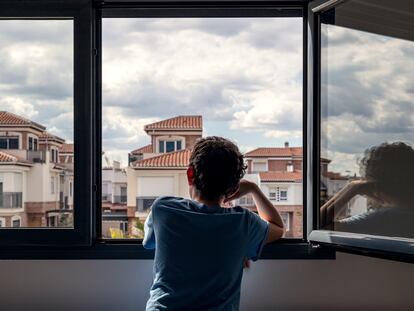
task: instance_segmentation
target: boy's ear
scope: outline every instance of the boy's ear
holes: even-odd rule
[[[191,166],[190,165],[187,169],[187,177],[188,183],[191,187],[194,184],[195,174],[194,168]]]

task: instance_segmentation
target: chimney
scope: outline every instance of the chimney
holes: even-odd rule
[[[285,142],[284,144],[285,148],[289,148],[289,142]]]

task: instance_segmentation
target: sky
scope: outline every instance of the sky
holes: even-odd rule
[[[286,140],[293,146],[301,146],[302,106],[302,18],[230,18],[142,19],[105,19],[103,24],[103,146],[109,158],[124,159],[129,151],[149,143],[149,137],[143,130],[143,125],[159,120],[185,114],[203,115],[204,135],[217,135],[229,138],[238,143],[243,152],[262,146],[283,146]]]
[[[204,120],[204,135],[218,135],[227,137],[237,142],[243,151],[266,146],[281,146],[288,140],[291,146],[302,146],[302,19],[296,18],[148,19],[104,19],[103,24],[103,148],[110,160],[119,160],[126,166],[128,152],[149,143],[149,138],[143,130],[145,124],[182,114],[201,114]],[[401,140],[412,143],[414,135],[414,78],[414,43],[329,25],[323,27],[324,38],[322,49],[323,60],[322,111],[322,155],[331,159],[330,170],[349,174],[358,173],[357,162],[365,149],[385,141]],[[50,132],[72,142],[73,136],[73,21],[8,21],[0,21],[0,109],[14,112],[46,126]]]

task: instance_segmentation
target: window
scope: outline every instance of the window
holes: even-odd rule
[[[20,216],[13,216],[11,219],[12,226],[13,228],[17,228],[21,226],[21,220]]]
[[[181,140],[172,140],[174,141],[166,140],[160,140],[159,143],[159,151],[160,153],[169,152],[177,151],[182,149],[182,145]]]
[[[347,248],[362,249],[369,254],[379,252],[393,257],[395,253],[414,254],[412,244],[414,237],[414,198],[411,183],[407,182],[414,175],[414,102],[412,97],[414,61],[414,42],[412,16],[414,9],[411,3],[400,1],[391,2],[378,6],[369,1],[351,1],[321,7],[315,9],[320,16],[320,71],[320,176],[316,184],[320,186],[319,201],[321,230],[311,234],[312,240]]]
[[[151,205],[158,196],[169,195],[189,198],[186,176],[187,162],[192,148],[198,138],[210,135],[224,136],[235,141],[246,156],[248,171],[245,177],[256,183],[267,193],[267,184],[287,181],[295,183],[298,195],[287,202],[287,190],[270,193],[276,207],[291,212],[296,223],[303,223],[302,172],[299,165],[287,173],[287,162],[301,163],[303,159],[302,138],[302,18],[247,17],[233,18],[114,18],[102,18],[102,150],[109,163],[118,160],[121,169],[126,169],[126,199],[123,205],[105,200],[105,185],[109,178],[113,183],[117,181],[116,175],[107,176],[106,169],[102,171],[102,210],[108,211],[102,217],[102,233],[104,237],[113,236],[108,229],[109,217],[122,210],[129,215],[129,232],[123,238],[143,238],[141,227],[150,211]],[[256,212],[252,197],[247,197],[231,203],[242,205]],[[298,239],[303,237],[302,226],[298,225],[292,231],[291,237]],[[119,217],[117,226],[110,225],[114,229],[121,228],[123,220]],[[292,49],[287,50],[280,42],[288,42]],[[131,161],[131,156],[139,155],[135,161]]]
[[[276,200],[277,196],[277,190],[274,188],[273,188],[269,190],[269,198],[272,200]]]
[[[19,149],[19,138],[15,137],[0,137],[0,149]]]
[[[31,137],[29,137],[29,150],[33,150],[33,138]]]
[[[238,205],[243,206],[253,206],[254,204],[253,197],[250,195],[248,195],[243,197],[238,200]]]
[[[57,186],[69,208],[56,212],[61,197],[49,193],[47,184],[30,179],[32,169],[27,167],[14,183],[4,182],[4,195],[11,189],[17,193],[10,202],[16,202],[16,216],[21,215],[20,226],[33,228],[29,230],[13,229],[0,231],[2,245],[16,245],[16,241],[25,245],[71,245],[71,250],[60,256],[78,257],[97,256],[123,258],[127,257],[151,258],[151,254],[138,247],[140,240],[123,242],[101,241],[101,238],[141,238],[143,222],[153,199],[164,194],[187,195],[182,163],[171,171],[159,166],[148,169],[148,165],[176,154],[178,159],[185,159],[186,153],[200,136],[217,135],[229,137],[238,143],[242,151],[252,158],[262,158],[253,154],[265,152],[270,165],[253,173],[253,164],[246,159],[249,168],[247,177],[264,188],[267,180],[280,179],[282,170],[286,174],[286,161],[297,161],[289,178],[302,174],[302,163],[305,158],[302,147],[303,83],[306,77],[302,62],[304,51],[302,10],[307,6],[298,1],[286,7],[258,7],[228,4],[229,8],[218,7],[196,8],[183,3],[172,9],[142,9],[123,3],[121,11],[115,2],[89,5],[84,0],[74,0],[56,5],[42,1],[0,3],[0,19],[2,37],[8,40],[0,50],[0,59],[6,60],[1,72],[11,81],[0,80],[2,95],[0,103],[15,116],[22,117],[38,130],[30,151],[27,134],[0,132],[0,137],[15,137],[14,141],[0,139],[0,151],[21,155],[34,166],[51,169],[40,179],[48,182],[51,175],[64,176],[65,184]],[[295,205],[284,204],[283,208],[292,209],[292,223],[299,224],[292,235],[296,240],[265,247],[264,257],[316,258],[321,252],[304,243],[302,231],[302,195],[302,179],[296,178]],[[112,184],[126,188],[127,202],[103,201],[101,210],[95,200],[101,196],[104,171],[99,168],[108,157]],[[39,192],[49,197],[40,200],[46,213],[33,215],[38,208],[25,200],[31,200],[30,193],[22,193],[28,186],[42,188]],[[160,125],[176,121],[182,126],[165,132]],[[275,252],[273,246],[279,249],[295,249],[298,253]],[[255,209],[252,198],[245,197],[247,208]],[[24,72],[16,82],[15,65]],[[67,159],[58,165],[60,152]],[[22,247],[23,257],[33,254]],[[48,221],[56,227],[38,228],[47,225]],[[138,147],[141,152],[127,156]],[[293,147],[283,146],[288,139]],[[119,167],[115,167],[114,160],[120,161]],[[8,220],[6,226],[12,227],[13,223]],[[75,245],[91,246],[79,249]],[[40,79],[47,72],[48,79]],[[287,152],[290,156],[279,156]]]
[[[288,192],[285,188],[285,190],[279,189],[279,200],[282,201],[286,201],[288,200],[287,193]]]

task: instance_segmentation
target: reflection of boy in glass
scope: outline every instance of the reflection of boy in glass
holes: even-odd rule
[[[360,162],[361,175],[363,179],[351,182],[320,208],[321,228],[339,231],[414,238],[414,150],[406,144],[401,142],[394,143],[384,143],[366,150],[363,158]],[[338,220],[337,218],[347,206],[348,202],[357,195],[362,195],[367,197],[371,204],[370,210],[361,214]]]

